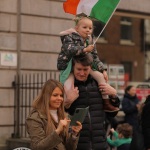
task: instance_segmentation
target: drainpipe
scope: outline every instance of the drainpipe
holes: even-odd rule
[[[144,81],[146,78],[146,36],[145,23],[145,19],[143,19],[144,24],[143,29],[144,34],[143,39],[143,44],[144,46],[143,45],[144,55]]]
[[[20,136],[20,114],[19,116],[20,112],[20,91],[19,93],[20,85],[20,73],[21,57],[21,0],[17,0],[17,65],[16,80],[16,91],[15,106],[15,112],[14,110],[15,114],[14,118],[15,124],[14,124],[15,126],[14,131],[15,135],[14,136],[15,138],[19,138]]]

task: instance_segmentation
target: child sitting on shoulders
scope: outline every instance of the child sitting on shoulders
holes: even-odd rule
[[[93,44],[92,31],[93,33],[93,23],[91,19],[82,13],[81,15],[76,16],[75,21],[76,24],[74,28],[69,29],[60,33],[62,44],[61,51],[59,54],[57,62],[57,69],[61,71],[60,74],[60,82],[64,84],[65,94],[66,94],[65,103],[65,108],[69,108],[73,101],[77,99],[79,95],[79,91],[78,90],[74,85],[74,77],[72,73],[71,74],[72,68],[72,60],[73,56],[79,55],[82,54],[89,53],[92,55],[93,59],[93,66],[94,66],[91,70],[90,75],[97,81],[99,85],[101,84],[105,84],[108,80],[108,78],[106,70],[103,64],[99,59],[98,55],[97,54],[96,46],[94,45]],[[105,94],[105,90],[104,92],[102,88],[101,90],[102,96],[104,104],[104,111],[109,112],[115,112],[119,110],[119,108],[117,107],[112,106],[109,101],[109,96]]]

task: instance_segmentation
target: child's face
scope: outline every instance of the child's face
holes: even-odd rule
[[[83,39],[89,38],[87,37],[89,36],[92,34],[93,28],[93,24],[91,20],[85,17],[86,18],[81,19],[78,23],[75,28],[77,32],[78,32]]]
[[[118,138],[122,138],[125,137],[121,134],[123,133],[118,133]]]

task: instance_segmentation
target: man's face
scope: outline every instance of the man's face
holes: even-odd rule
[[[91,68],[91,66],[84,66],[79,63],[75,63],[74,68],[74,75],[77,80],[82,81],[86,81],[90,72]]]

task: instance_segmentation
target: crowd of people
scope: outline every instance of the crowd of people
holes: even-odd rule
[[[82,14],[83,15],[76,16],[75,21],[75,27],[65,31],[61,32],[60,37],[61,37],[62,45],[57,64],[58,70],[60,70],[60,81],[50,79],[44,84],[42,89],[37,98],[33,101],[32,110],[26,120],[26,128],[31,140],[31,149],[36,150],[107,150],[108,148],[115,147],[119,150],[134,150],[133,147],[134,136],[139,128],[139,113],[141,109],[141,105],[136,95],[136,90],[134,86],[128,86],[125,90],[125,94],[122,103],[122,109],[125,114],[125,122],[118,125],[116,129],[112,128],[110,130],[111,135],[107,136],[106,132],[107,128],[107,121],[113,119],[119,111],[120,101],[117,95],[117,91],[107,83],[108,79],[107,70],[99,59],[97,53],[96,47],[93,43],[93,24],[90,18]],[[150,138],[150,122],[147,115],[149,111],[150,95],[146,101],[141,114],[143,136],[145,147],[143,150],[150,150],[150,146],[147,139]],[[83,123],[77,121],[76,125],[70,126],[70,116],[72,116],[77,108],[85,108],[90,107]]]

